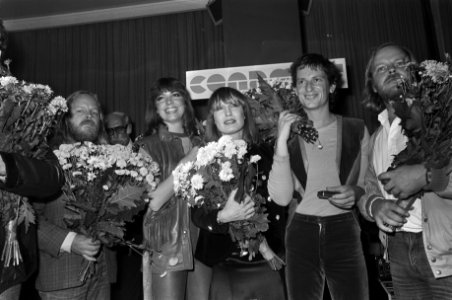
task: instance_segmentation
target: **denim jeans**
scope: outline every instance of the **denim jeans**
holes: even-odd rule
[[[426,255],[423,243],[422,233],[397,232],[389,237],[388,253],[389,257],[391,274],[396,298],[402,300],[414,300],[418,299],[427,300],[441,300],[452,299],[452,276],[436,279],[430,266]]]
[[[293,218],[287,230],[286,241],[286,279],[289,299],[296,300],[313,300],[322,299],[326,279],[333,300],[365,300],[369,298],[368,291],[368,284],[366,267],[360,239],[360,228],[356,216],[352,213],[323,217],[304,215],[296,213]]]

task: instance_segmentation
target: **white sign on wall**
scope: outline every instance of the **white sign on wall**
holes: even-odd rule
[[[190,93],[193,100],[209,98],[213,91],[221,87],[228,86],[243,91],[257,87],[257,74],[266,79],[291,81],[289,70],[291,63],[280,63],[278,64],[273,64],[237,67],[210,69],[190,71],[186,71],[186,86]],[[341,72],[343,77],[343,84],[341,88],[348,88],[345,57],[344,58],[331,59],[337,66]]]

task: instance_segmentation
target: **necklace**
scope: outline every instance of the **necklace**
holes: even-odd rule
[[[320,140],[318,138],[318,143],[317,148],[320,150],[324,149],[323,148],[323,146]]]

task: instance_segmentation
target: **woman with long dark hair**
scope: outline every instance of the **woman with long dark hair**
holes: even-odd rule
[[[151,200],[144,221],[143,231],[145,248],[149,250],[144,252],[143,264],[144,299],[184,299],[188,272],[193,268],[192,248],[189,211],[187,203],[174,195],[172,172],[179,163],[189,161],[195,158],[197,150],[194,146],[197,142],[194,114],[189,94],[185,87],[179,80],[172,78],[160,78],[152,85],[151,96],[146,109],[146,121],[148,128],[147,136],[139,142],[140,147],[159,163],[161,173],[160,182],[157,188],[149,194]]]

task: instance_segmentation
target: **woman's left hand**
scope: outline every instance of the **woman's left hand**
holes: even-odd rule
[[[222,223],[226,223],[236,221],[245,220],[249,218],[254,215],[254,203],[249,195],[246,195],[244,200],[240,204],[234,199],[238,189],[234,189],[230,194],[226,203],[224,207],[218,213],[218,220]]]

